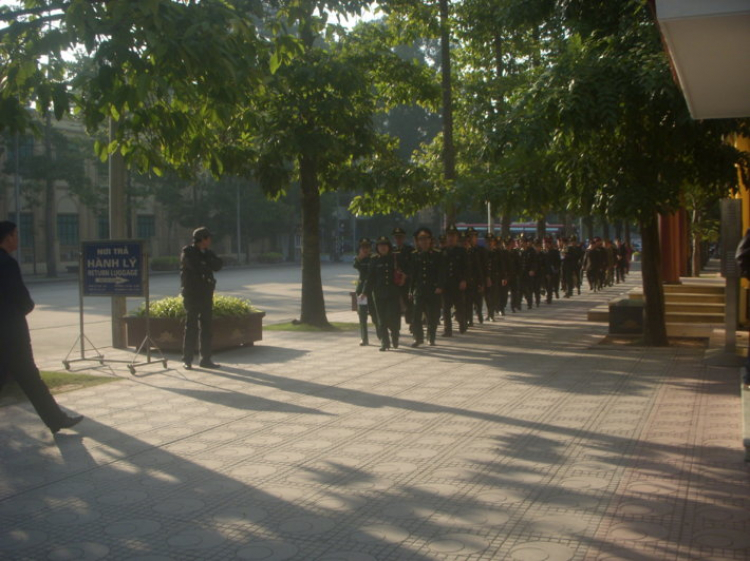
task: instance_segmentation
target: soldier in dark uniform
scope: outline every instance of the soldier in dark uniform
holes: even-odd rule
[[[495,313],[499,311],[499,293],[501,282],[500,275],[501,271],[500,256],[497,246],[497,240],[495,236],[492,232],[485,233],[486,253],[486,273],[488,280],[484,296],[487,313],[487,321],[495,321]]]
[[[601,251],[600,245],[601,241],[600,238],[594,238],[585,252],[583,262],[583,268],[586,273],[590,289],[595,292],[602,289],[603,281],[603,272],[605,263],[603,251]]]
[[[553,292],[558,300],[559,299],[561,260],[561,254],[551,237],[545,238],[543,250],[544,252],[547,277],[546,282],[547,303],[551,305]]]
[[[392,251],[392,245],[389,237],[381,236],[376,243],[377,253],[371,257],[367,279],[364,289],[365,293],[371,293],[374,301],[377,318],[378,337],[381,343],[380,352],[392,348],[398,348],[400,331],[401,315],[401,302],[399,281],[397,272],[397,261],[396,256]]]
[[[359,251],[354,261],[354,267],[358,272],[358,279],[355,291],[357,298],[357,309],[360,328],[361,341],[360,346],[367,346],[369,343],[368,330],[368,312],[377,330],[378,324],[374,305],[372,301],[372,294],[365,292],[365,286],[371,259],[371,241],[367,238],[362,238],[359,243]]]
[[[459,244],[459,232],[453,224],[446,229],[446,242],[447,246],[443,251],[446,283],[443,298],[443,317],[444,327],[443,336],[452,337],[452,314],[455,309],[460,334],[467,330],[467,324],[465,300],[465,292],[467,285],[466,275],[467,269],[467,261],[465,249]]]
[[[432,232],[427,228],[419,228],[416,233],[416,237],[418,249],[413,253],[411,260],[411,271],[409,277],[410,299],[413,303],[414,314],[412,324],[412,330],[414,337],[413,347],[417,347],[424,343],[424,337],[423,318],[427,320],[427,333],[430,346],[434,346],[437,328],[441,309],[441,297],[445,283],[445,272],[443,255],[440,251],[432,249]]]
[[[469,313],[471,318],[475,312],[480,325],[483,323],[483,302],[486,290],[489,283],[489,279],[487,273],[487,253],[486,248],[478,244],[478,233],[473,227],[469,227],[466,232],[468,243],[468,252],[469,266],[472,272],[468,280],[472,282],[467,288],[467,296],[470,308]],[[470,318],[469,326],[474,325]]]
[[[508,248],[508,242],[504,243],[499,237],[497,240],[497,257],[499,272],[500,283],[498,287],[498,310],[501,316],[505,316],[509,300],[511,278],[513,274],[511,260],[511,252]]]
[[[186,312],[186,318],[183,347],[183,362],[186,369],[192,369],[192,362],[196,352],[200,323],[200,366],[209,369],[218,369],[218,365],[212,362],[212,319],[213,295],[216,282],[213,273],[220,270],[223,265],[222,261],[210,248],[213,236],[206,227],[199,227],[193,233],[193,244],[183,248],[181,258],[181,291]]]
[[[13,378],[31,403],[41,419],[54,435],[61,429],[74,427],[82,420],[83,416],[71,416],[62,411],[42,379],[34,359],[26,316],[33,310],[35,305],[22,279],[21,271],[17,262],[10,254],[18,248],[19,241],[18,230],[15,224],[9,221],[0,221],[0,389],[7,378]]]
[[[507,242],[509,265],[508,279],[512,313],[522,310],[522,299],[523,297],[521,283],[521,249],[518,244],[521,244],[511,237]]]
[[[580,280],[579,280],[581,268],[581,252],[575,237],[571,237],[568,241],[562,256],[562,265],[565,288],[565,293],[564,297],[569,298],[573,295],[573,291],[577,288],[580,295]]]
[[[523,297],[526,301],[528,310],[533,307],[534,299],[534,293],[536,282],[536,278],[539,267],[538,256],[529,237],[523,240],[523,248],[520,253],[521,258],[520,277],[520,290]]]
[[[398,268],[405,273],[410,270],[410,260],[415,248],[405,242],[406,238],[406,233],[400,226],[393,229],[392,234],[395,242],[392,247],[393,252],[396,256],[396,260]],[[402,308],[404,311],[404,319],[407,324],[411,324],[413,313],[413,307],[408,298],[409,288],[406,284],[398,289],[402,302]]]

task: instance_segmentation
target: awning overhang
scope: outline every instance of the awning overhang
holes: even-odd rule
[[[678,79],[692,116],[696,119],[750,117],[750,0],[655,0],[657,18]]]

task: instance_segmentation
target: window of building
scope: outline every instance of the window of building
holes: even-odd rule
[[[66,214],[57,214],[57,224],[58,240],[61,246],[73,247],[78,245],[79,241],[79,216],[76,214]]]
[[[97,235],[98,239],[109,239],[109,217],[106,215],[99,215],[97,219]]]
[[[155,215],[137,215],[136,232],[136,237],[140,239],[149,239],[156,236]]]

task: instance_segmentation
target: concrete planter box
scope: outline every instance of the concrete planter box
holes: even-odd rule
[[[622,335],[626,334],[631,335],[643,334],[644,324],[644,301],[626,298],[609,303],[609,333]]]
[[[255,312],[243,317],[232,317],[214,318],[212,324],[212,349],[217,351],[244,346],[252,346],[254,342],[262,340],[262,322],[265,312]],[[181,352],[184,332],[184,320],[172,318],[150,318],[150,324],[151,338],[162,351],[168,351]],[[125,317],[128,346],[137,348],[142,342],[146,336],[146,321],[144,317]]]

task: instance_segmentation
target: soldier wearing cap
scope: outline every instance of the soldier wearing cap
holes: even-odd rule
[[[533,307],[534,299],[534,291],[536,283],[536,277],[539,269],[538,256],[533,246],[532,238],[524,238],[523,243],[523,247],[520,253],[521,260],[520,275],[520,291],[522,296],[526,301],[528,310]]]
[[[444,327],[443,336],[452,337],[452,317],[454,310],[460,333],[465,333],[467,326],[467,314],[465,298],[467,266],[467,259],[465,250],[459,242],[460,233],[452,223],[446,230],[446,247],[443,251],[443,255],[445,271],[445,289],[443,293],[443,321]]]
[[[601,248],[601,238],[594,237],[585,252],[583,260],[583,268],[589,283],[589,289],[595,292],[601,290],[603,282],[602,275],[605,264],[605,257]]]
[[[183,360],[185,369],[191,369],[200,331],[200,367],[212,369],[220,368],[212,360],[212,332],[211,327],[214,289],[216,283],[213,273],[222,269],[223,262],[210,248],[212,240],[211,232],[204,226],[193,231],[193,244],[184,247],[181,256],[181,292],[186,312],[186,318],[183,347]]]
[[[406,233],[404,229],[400,227],[395,227],[392,231],[394,241],[393,248],[393,253],[396,255],[397,265],[400,270],[404,272],[409,271],[411,267],[410,260],[414,251],[414,247],[405,242],[406,238]],[[403,306],[405,322],[410,325],[413,315],[413,307],[408,298],[409,288],[406,284],[398,289]]]
[[[518,241],[511,236],[507,239],[506,244],[507,254],[509,266],[508,273],[509,298],[511,306],[511,311],[514,313],[521,310],[522,306],[521,279],[521,249]]]
[[[368,328],[368,312],[377,330],[378,324],[371,293],[365,292],[365,286],[371,259],[371,241],[367,238],[362,238],[359,243],[358,255],[355,257],[353,266],[358,272],[358,279],[355,291],[357,298],[357,309],[360,328],[360,333],[361,339],[360,346],[367,346],[369,343]]]
[[[416,232],[417,249],[412,255],[409,288],[409,297],[413,304],[412,329],[414,340],[412,347],[417,347],[425,342],[423,320],[426,319],[429,344],[434,347],[441,308],[441,297],[445,283],[445,276],[444,261],[441,252],[432,248],[432,233],[429,228],[421,227]]]
[[[547,304],[551,304],[554,294],[559,300],[559,284],[561,260],[560,253],[550,236],[543,239],[542,254],[541,252],[544,270],[544,276],[543,281]]]
[[[499,293],[502,281],[501,278],[502,269],[500,259],[500,254],[497,245],[497,240],[495,236],[492,232],[488,232],[484,235],[486,246],[486,272],[488,279],[488,285],[485,291],[484,296],[487,312],[487,321],[495,321],[495,314],[499,309]]]
[[[562,265],[564,288],[565,293],[563,297],[569,298],[573,295],[573,291],[577,289],[580,295],[580,276],[582,264],[582,253],[578,244],[575,236],[571,236],[567,241],[565,248],[562,254]]]
[[[372,294],[376,311],[378,336],[381,343],[380,351],[385,351],[391,347],[398,348],[400,331],[401,311],[400,289],[404,283],[402,279],[403,273],[398,269],[396,256],[392,251],[392,245],[390,239],[385,236],[380,236],[376,242],[377,253],[371,259],[363,292]]]
[[[478,244],[478,233],[472,226],[466,229],[467,242],[468,240],[467,251],[470,273],[467,277],[467,303],[469,318],[468,326],[473,326],[473,314],[476,313],[478,322],[483,324],[483,303],[485,292],[491,282],[488,276],[487,269],[487,253],[486,249]]]

